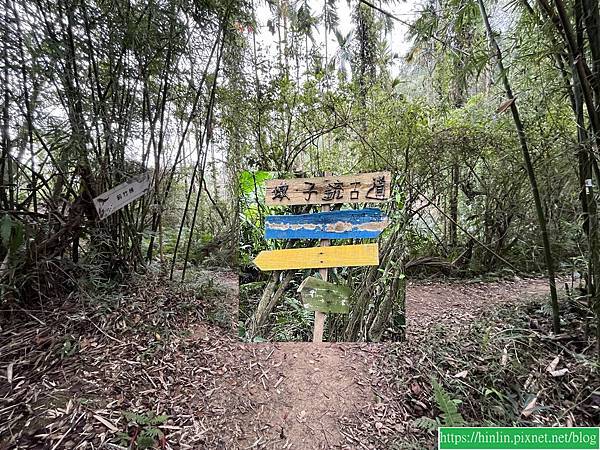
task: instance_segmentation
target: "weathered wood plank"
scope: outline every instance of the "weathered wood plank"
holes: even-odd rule
[[[310,178],[282,179],[267,180],[265,202],[268,205],[296,205],[319,204],[354,203],[382,202],[389,199],[391,187],[391,172],[374,172],[343,176],[330,176]]]
[[[267,216],[265,222],[265,239],[316,239],[376,238],[385,228],[389,223],[388,217],[380,210],[375,208],[367,208],[360,210],[346,210],[296,215],[275,215]]]
[[[351,294],[350,288],[333,284],[315,277],[309,276],[302,282],[297,291],[300,293],[305,308],[311,310],[326,313],[340,313],[345,314],[349,312],[349,298]]]
[[[377,265],[379,263],[378,244],[362,244],[358,245],[288,249],[269,251],[263,251],[255,258],[254,262],[259,269],[263,271],[296,269],[313,268],[329,268],[333,267]]]
[[[100,220],[104,219],[125,206],[142,196],[148,191],[150,182],[150,173],[148,172],[132,178],[93,199],[94,204],[99,216]]]

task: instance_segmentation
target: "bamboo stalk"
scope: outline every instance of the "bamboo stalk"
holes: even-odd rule
[[[510,107],[521,147],[524,163],[526,168],[530,183],[539,225],[541,231],[547,270],[553,313],[553,330],[556,334],[560,332],[560,315],[554,269],[554,261],[552,256],[545,214],[542,205],[536,177],[531,158],[524,128],[505,68],[503,63],[502,52],[495,38],[482,0],[478,0],[479,7],[490,45],[495,52],[497,66],[501,76],[508,100],[512,100]]]

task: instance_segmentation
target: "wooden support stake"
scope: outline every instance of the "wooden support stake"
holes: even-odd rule
[[[323,340],[324,325],[326,316],[326,314],[315,310],[314,326],[313,335],[313,342],[322,342]],[[319,269],[320,276],[324,281],[328,281],[328,268]],[[330,245],[330,239],[323,239],[319,241],[321,247],[325,247]],[[329,205],[323,205],[323,211],[329,210]]]
[[[323,342],[323,337],[324,327],[326,315],[325,313],[319,311],[315,311],[313,334],[313,342]],[[321,277],[324,281],[328,281],[328,268],[323,268],[319,270]],[[330,245],[330,239],[320,239],[320,247],[325,247]],[[326,204],[322,204],[321,210],[325,212],[330,210],[330,205]],[[331,174],[326,172],[324,176],[328,176]]]

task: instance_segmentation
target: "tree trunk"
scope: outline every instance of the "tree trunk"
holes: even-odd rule
[[[269,315],[291,281],[294,275],[294,271],[288,271],[275,292],[275,287],[281,271],[273,272],[254,313],[247,323],[247,336],[253,338],[259,334],[260,330],[267,321]]]
[[[588,265],[589,269],[587,290],[588,304],[594,311],[596,318],[596,344],[598,357],[600,358],[600,290],[599,286],[600,276],[600,233],[598,225],[597,203],[595,199],[593,186],[587,186],[588,180],[592,180],[593,166],[595,161],[592,145],[585,127],[581,81],[575,72],[572,77],[575,95],[578,138],[579,181],[581,190],[580,195],[584,217],[583,228],[588,240]],[[592,87],[595,92],[596,104],[600,101],[600,86],[598,86],[598,74],[600,63],[595,58],[600,57],[600,37],[598,27],[598,3],[594,7],[584,0],[577,0],[575,4],[575,24],[577,49],[579,54],[583,54],[585,46],[584,28],[588,30],[588,35],[593,58],[593,69],[596,77],[591,80]]]
[[[457,160],[452,164],[451,171],[451,191],[449,205],[449,214],[451,219],[448,225],[449,229],[449,247],[451,252],[457,245],[457,228],[456,224],[458,223],[458,198],[459,184],[460,170]]]
[[[553,314],[553,329],[554,333],[560,333],[560,313],[554,273],[554,263],[551,251],[550,242],[547,230],[547,225],[544,211],[542,207],[537,181],[530,154],[523,124],[521,120],[515,98],[512,91],[506,70],[504,66],[501,50],[495,38],[482,0],[478,0],[479,7],[489,41],[490,45],[495,52],[497,61],[497,66],[501,76],[508,100],[513,100],[510,107],[517,131],[525,165],[530,183],[539,225],[541,231],[548,276],[551,298]]]
[[[6,28],[4,33],[3,56],[3,63],[4,65],[2,83],[4,92],[3,98],[4,100],[2,118],[2,154],[0,160],[0,183],[3,187],[0,190],[0,200],[4,209],[9,210],[13,208],[14,202],[13,177],[12,174],[12,162],[10,153],[9,118],[9,69],[10,63],[8,55],[9,35],[8,19],[9,7],[8,0],[5,3],[5,15],[4,20]],[[9,195],[5,196],[8,190]]]

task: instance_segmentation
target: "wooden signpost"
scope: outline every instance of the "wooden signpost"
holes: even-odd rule
[[[313,238],[320,239],[320,247],[300,248],[260,252],[254,261],[262,271],[318,268],[321,278],[307,277],[299,288],[305,307],[315,311],[313,342],[322,342],[326,313],[348,313],[351,290],[328,282],[328,268],[350,266],[379,265],[378,244],[345,245],[330,247],[330,239],[359,238],[376,238],[385,228],[390,221],[379,209],[348,210],[330,211],[330,204],[383,202],[390,198],[391,191],[391,174],[386,171],[345,176],[333,176],[327,173],[325,177],[267,180],[265,204],[270,205],[322,205],[322,212],[313,214],[267,216],[265,226],[266,239],[300,239]]]
[[[93,199],[94,204],[99,216],[100,220],[104,219],[125,206],[142,196],[148,191],[150,182],[150,173],[148,172],[132,178]]]
[[[294,215],[277,215],[267,216],[265,222],[265,238],[270,239],[342,239],[351,238],[355,239],[366,238],[376,238],[385,228],[389,223],[388,217],[378,209],[370,208],[359,210],[343,210],[310,214]]]
[[[266,194],[265,201],[267,205],[295,205],[318,204],[327,205],[341,203],[362,203],[383,202],[390,197],[391,176],[389,172],[376,172],[345,176],[329,176],[313,178],[279,179],[266,181]]]

